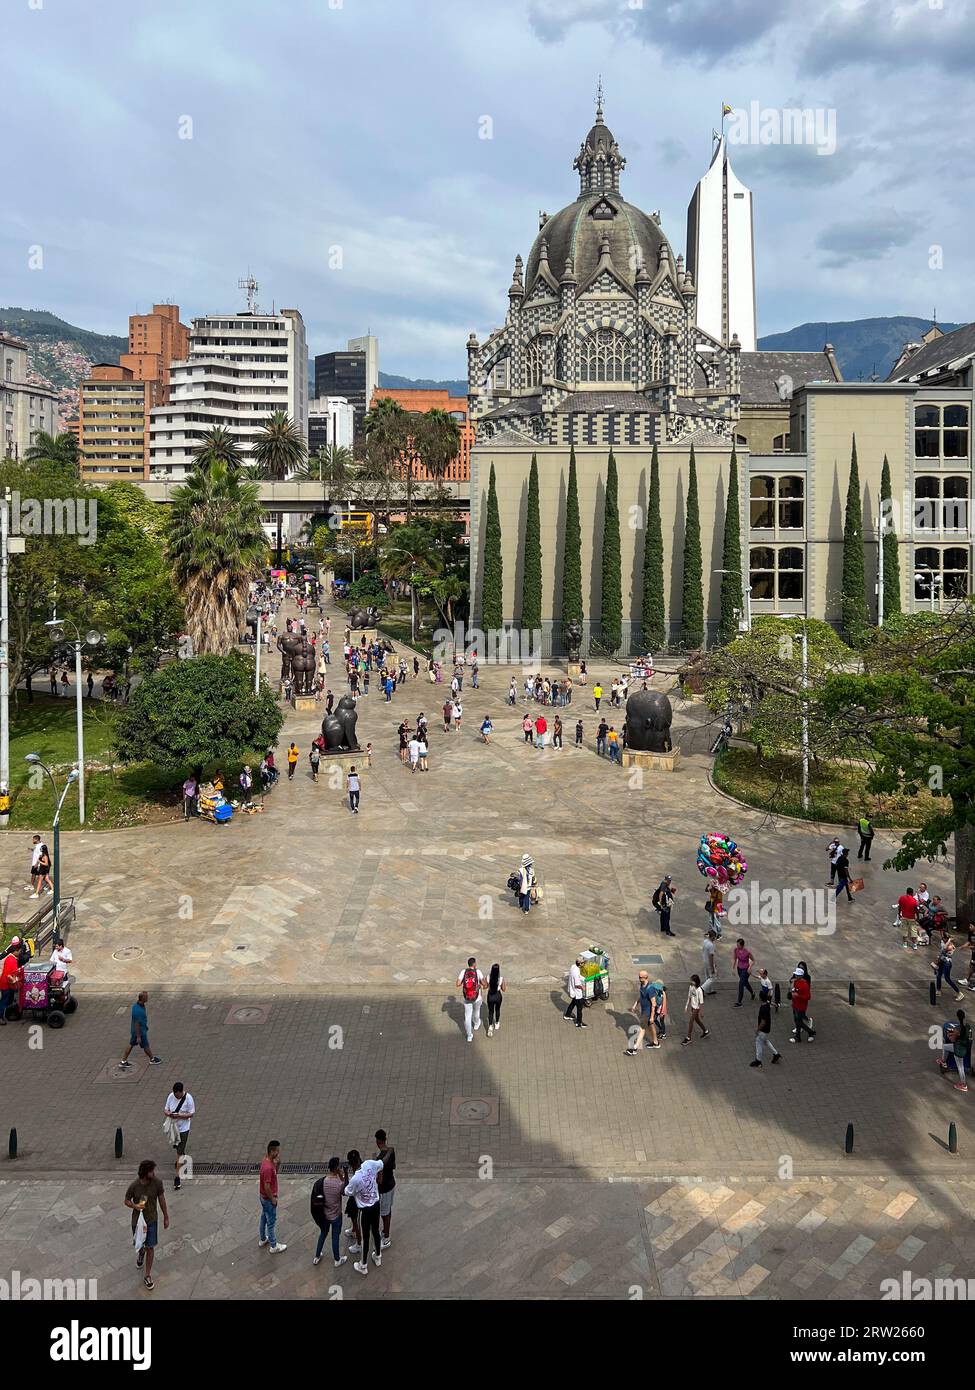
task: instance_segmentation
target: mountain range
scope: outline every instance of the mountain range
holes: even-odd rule
[[[0,307],[0,329],[27,342],[33,379],[57,389],[64,419],[76,413],[78,385],[95,362],[114,362],[128,349],[127,337],[95,333],[72,325],[48,311]],[[931,325],[931,319],[908,316],[891,316],[836,322],[805,323],[785,332],[767,335],[759,339],[759,348],[819,352],[827,341],[831,342],[845,380],[885,379],[906,341],[918,341]],[[380,372],[379,385],[390,389],[445,389],[453,396],[467,395],[466,379],[439,380],[415,378]],[[940,326],[946,334],[961,325],[944,321]]]

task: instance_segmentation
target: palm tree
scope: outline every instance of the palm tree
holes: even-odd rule
[[[25,460],[28,464],[41,462],[49,463],[74,475],[78,474],[79,447],[77,438],[71,432],[64,432],[53,435],[44,431],[37,431],[25,454]]]
[[[249,581],[259,572],[267,557],[267,542],[261,525],[259,487],[220,458],[207,469],[196,468],[174,492],[167,527],[167,554],[175,582],[184,602],[187,626],[196,654],[226,654],[236,648],[247,605]]]
[[[407,581],[410,585],[411,603],[411,641],[415,646],[419,618],[418,583],[434,580],[441,576],[444,566],[436,545],[428,529],[419,525],[407,523],[398,527],[389,535],[379,557],[380,574],[386,579],[393,578]]]
[[[442,494],[445,475],[450,463],[458,456],[460,449],[460,429],[455,419],[446,411],[434,408],[420,417],[414,439],[414,448],[433,475],[437,493]]]
[[[192,457],[197,468],[207,471],[215,462],[222,462],[232,469],[239,470],[243,465],[243,456],[234,437],[226,427],[216,425],[204,435],[192,451]]]
[[[404,472],[406,482],[406,511],[408,524],[411,518],[413,467],[413,459],[410,452],[410,415],[400,404],[390,397],[378,399],[365,415],[364,424],[367,443],[367,475],[379,483],[385,503],[385,520],[388,531],[390,517],[392,484],[397,473]]]
[[[308,456],[293,476],[311,480],[318,480],[323,486],[324,511],[326,518],[332,517],[334,504],[342,504],[350,500],[353,484],[360,470],[355,461],[352,450],[345,446],[335,445],[326,445],[321,447],[315,456]]]
[[[300,469],[307,456],[307,445],[299,429],[285,411],[279,410],[271,415],[264,426],[253,452],[259,477],[276,481],[283,481]],[[279,567],[281,562],[283,514],[279,511],[277,517],[276,558]]]

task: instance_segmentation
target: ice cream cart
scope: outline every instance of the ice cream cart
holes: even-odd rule
[[[579,955],[581,963],[580,969],[585,993],[585,1002],[587,1007],[595,1000],[608,1000],[610,990],[609,957],[600,945],[593,945]]]

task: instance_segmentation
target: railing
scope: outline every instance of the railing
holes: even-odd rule
[[[35,942],[34,952],[37,956],[47,945],[63,940],[65,933],[75,921],[76,915],[75,899],[71,897],[64,897],[60,899],[56,916],[53,902],[49,902],[37,910],[20,929],[20,934],[23,939],[30,938]]]

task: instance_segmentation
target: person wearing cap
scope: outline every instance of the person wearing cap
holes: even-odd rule
[[[807,1012],[811,994],[811,986],[805,962],[800,962],[797,966],[790,982],[790,991],[794,1022],[794,1036],[788,1040],[798,1045],[802,1040],[804,1030],[812,1041],[816,1036],[807,1019]]]
[[[533,860],[529,854],[524,854],[522,858],[519,876],[519,903],[523,912],[527,914],[530,910],[532,895],[536,882],[536,878]]]
[[[8,1008],[14,1001],[21,982],[21,970],[16,952],[9,951],[0,962],[0,1025],[6,1026],[7,1021],[5,1016]]]

